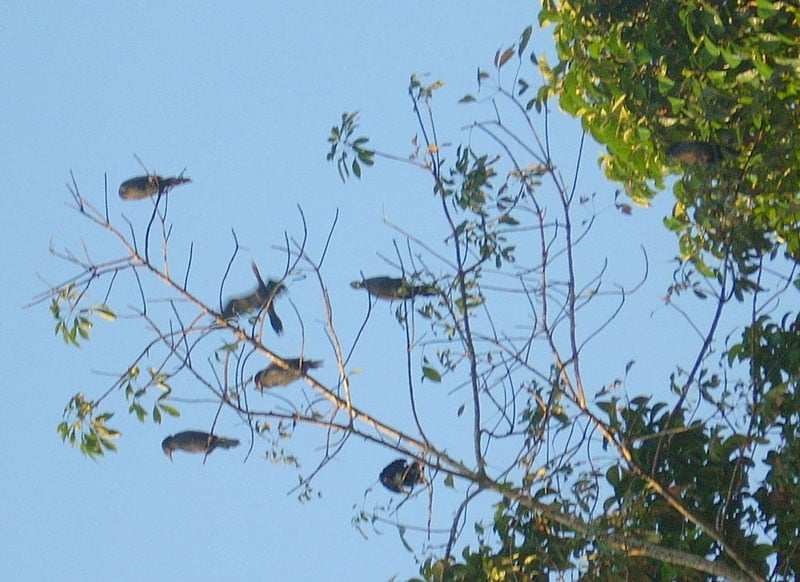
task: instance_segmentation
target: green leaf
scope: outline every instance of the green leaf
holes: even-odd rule
[[[357,154],[358,160],[366,165],[371,166],[375,163],[373,158],[375,153],[369,150],[360,150]]]
[[[99,440],[100,443],[104,449],[109,450],[115,452],[117,451],[117,448],[115,444],[111,441],[105,438],[100,437]]]
[[[532,34],[532,26],[529,25],[524,29],[520,39],[519,46],[517,52],[518,56],[521,57],[524,51],[527,46]]]
[[[703,39],[704,47],[709,54],[714,57],[719,56],[721,52],[720,48],[716,46],[713,42],[708,36],[704,36]]]
[[[113,311],[105,305],[94,306],[94,311],[102,318],[106,320],[111,322],[116,321],[117,317]]]
[[[174,417],[180,417],[180,411],[176,408],[170,405],[165,404],[160,402],[159,406],[161,410]]]
[[[502,224],[506,224],[508,225],[515,226],[519,224],[519,221],[509,214],[504,214],[499,218],[499,222]]]
[[[668,93],[675,85],[674,81],[665,75],[658,75],[657,79],[659,92],[663,95]]]
[[[135,402],[129,406],[128,412],[136,415],[138,420],[143,423],[148,415],[142,406]]]
[[[429,366],[423,366],[423,376],[428,379],[432,381],[437,383],[441,382],[441,376],[439,372],[433,368]]]
[[[765,20],[770,18],[774,16],[778,11],[775,4],[772,0],[757,0],[756,3],[757,9],[757,13],[758,17]]]

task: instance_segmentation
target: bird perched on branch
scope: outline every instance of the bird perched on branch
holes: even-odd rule
[[[239,445],[239,440],[221,437],[201,431],[184,431],[168,437],[163,440],[162,444],[162,448],[165,454],[172,460],[172,452],[176,450],[181,450],[193,453],[202,453],[209,454],[217,447],[228,449]]]
[[[271,326],[279,336],[283,330],[283,325],[274,308],[274,298],[285,291],[285,287],[282,283],[270,280],[265,283],[261,277],[256,264],[252,263],[252,269],[258,281],[258,288],[251,294],[230,299],[225,306],[222,312],[222,317],[227,320],[266,308],[268,313]]]
[[[390,300],[404,300],[419,296],[429,296],[438,295],[439,291],[435,286],[429,285],[414,285],[401,278],[393,278],[386,276],[379,276],[351,282],[351,287],[358,289],[365,288],[370,295],[378,298]]]
[[[667,156],[688,165],[705,165],[721,161],[723,158],[723,153],[722,149],[719,145],[708,142],[697,141],[695,142],[681,142],[670,145],[665,152]]]
[[[418,461],[414,461],[410,463],[403,459],[397,459],[385,467],[381,472],[379,476],[380,482],[388,489],[393,492],[400,493],[406,493],[406,487],[413,489],[414,485],[426,482],[424,473],[422,463]]]
[[[119,195],[122,199],[129,200],[136,200],[145,198],[160,194],[166,194],[173,188],[180,185],[191,182],[190,178],[181,176],[165,178],[157,175],[147,175],[132,178],[122,183],[119,189]]]
[[[286,386],[298,380],[307,374],[309,370],[321,367],[323,361],[293,358],[284,360],[289,366],[285,368],[276,363],[272,363],[266,368],[256,373],[254,379],[256,387],[260,390],[277,386]]]

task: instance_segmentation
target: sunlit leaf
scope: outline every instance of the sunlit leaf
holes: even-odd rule
[[[429,366],[423,366],[423,373],[424,377],[432,381],[437,383],[441,382],[441,376],[439,372],[433,368]]]

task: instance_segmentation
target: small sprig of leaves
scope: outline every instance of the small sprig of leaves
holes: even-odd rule
[[[79,444],[81,453],[92,459],[104,455],[106,451],[116,451],[118,447],[111,441],[121,436],[120,432],[106,426],[106,422],[113,417],[113,413],[103,413],[95,416],[97,403],[86,399],[80,392],[71,398],[64,411],[65,420],[58,424],[57,431],[64,442],[68,442],[72,446]]]
[[[174,417],[180,417],[180,410],[166,403],[172,391],[171,387],[167,382],[169,375],[160,372],[154,368],[150,368],[149,372],[151,377],[149,382],[142,388],[136,388],[134,382],[140,373],[139,366],[132,366],[128,371],[125,392],[126,398],[130,403],[128,411],[136,416],[139,421],[144,423],[148,414],[141,402],[142,397],[146,395],[148,388],[155,386],[162,391],[153,405],[151,414],[153,422],[160,424],[162,420],[162,412]]]
[[[116,321],[116,314],[106,304],[95,304],[87,308],[77,310],[77,305],[83,296],[73,286],[69,285],[61,289],[57,296],[53,298],[50,307],[50,312],[56,320],[55,331],[56,336],[60,333],[65,343],[77,347],[81,347],[80,340],[90,340],[90,330],[94,327],[90,317],[95,314],[109,321]],[[65,304],[69,309],[64,309]]]
[[[357,120],[358,111],[342,114],[341,125],[332,127],[328,141],[332,146],[326,157],[327,161],[336,161],[340,177],[344,183],[349,177],[351,170],[355,177],[360,178],[362,173],[361,164],[373,166],[375,151],[366,148],[369,138],[363,136],[354,138],[354,134],[358,126]],[[352,162],[349,156],[353,157]]]

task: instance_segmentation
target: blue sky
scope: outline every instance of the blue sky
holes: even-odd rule
[[[485,115],[455,102],[475,89],[476,68],[490,66],[495,51],[516,41],[523,28],[534,21],[536,3],[507,1],[500,8],[490,3],[188,3],[7,3],[0,7],[3,137],[0,143],[6,210],[2,232],[6,295],[2,308],[5,366],[1,420],[8,443],[2,449],[0,575],[5,579],[84,579],[89,575],[120,580],[316,579],[379,580],[415,575],[418,567],[388,524],[365,539],[351,524],[354,508],[399,501],[375,483],[379,471],[395,454],[355,442],[321,473],[315,484],[323,497],[301,505],[289,491],[296,483],[296,473],[263,460],[263,449],[244,462],[244,448],[214,453],[203,466],[200,457],[177,454],[172,464],[160,452],[161,439],[182,429],[209,427],[214,407],[185,405],[182,419],[141,425],[120,412],[112,424],[124,431],[118,452],[93,463],[60,442],[54,430],[69,397],[80,389],[90,396],[103,392],[140,343],[122,324],[97,323],[92,341],[78,351],[55,338],[47,304],[23,311],[34,295],[45,290],[36,273],[57,284],[73,272],[48,253],[48,247],[79,249],[83,239],[98,260],[120,255],[109,236],[92,228],[67,207],[70,170],[85,196],[102,206],[104,172],[108,174],[111,211],[141,224],[152,206],[124,203],[115,196],[119,182],[141,172],[134,154],[160,174],[188,173],[194,182],[173,192],[170,205],[176,256],[184,256],[193,241],[195,256],[191,285],[212,305],[232,246],[231,227],[244,247],[227,289],[251,288],[250,259],[256,260],[266,276],[281,274],[283,231],[299,236],[298,203],[309,218],[311,254],[319,254],[337,208],[340,218],[326,272],[343,338],[351,340],[366,311],[366,297],[348,286],[362,271],[368,275],[391,273],[379,254],[391,256],[396,235],[381,218],[428,237],[443,237],[436,223],[425,219],[432,186],[424,173],[407,165],[382,161],[359,181],[342,185],[334,167],[325,161],[328,131],[344,111],[360,110],[363,131],[379,149],[405,156],[417,131],[406,90],[412,72],[447,81],[435,100],[440,134],[456,144],[468,136],[460,128]],[[631,285],[643,274],[639,243],[647,246],[654,274],[604,343],[628,347],[589,360],[597,388],[619,376],[630,358],[652,366],[637,388],[644,391],[654,375],[665,391],[669,363],[656,355],[668,345],[681,357],[675,339],[688,330],[660,302],[671,272],[674,241],[659,225],[669,201],[630,219],[612,211],[613,190],[596,169],[597,146],[588,146],[582,188],[598,194],[602,248],[589,250],[584,258],[595,270],[605,256],[614,257],[606,278]],[[362,372],[354,382],[363,407],[405,424],[403,360],[404,338],[388,305],[376,307],[353,362]],[[316,289],[306,281],[291,289],[292,302],[317,314],[305,319],[307,355],[334,362],[323,332]],[[427,419],[444,435],[459,435],[458,392],[451,399],[431,395]],[[311,468],[325,434],[305,429],[289,444]],[[553,142],[557,151],[575,152],[577,123],[554,116]],[[276,352],[295,355],[301,342],[288,302],[281,305],[288,334],[274,342]],[[423,526],[427,518],[427,494],[401,507],[402,521]],[[222,416],[217,433],[245,439],[246,429],[237,418]],[[450,527],[446,493],[444,507],[435,514],[434,527]],[[535,29],[533,43],[542,50],[550,44],[547,34]],[[322,370],[319,379],[335,381],[335,371]],[[114,404],[125,411],[121,394]]]

